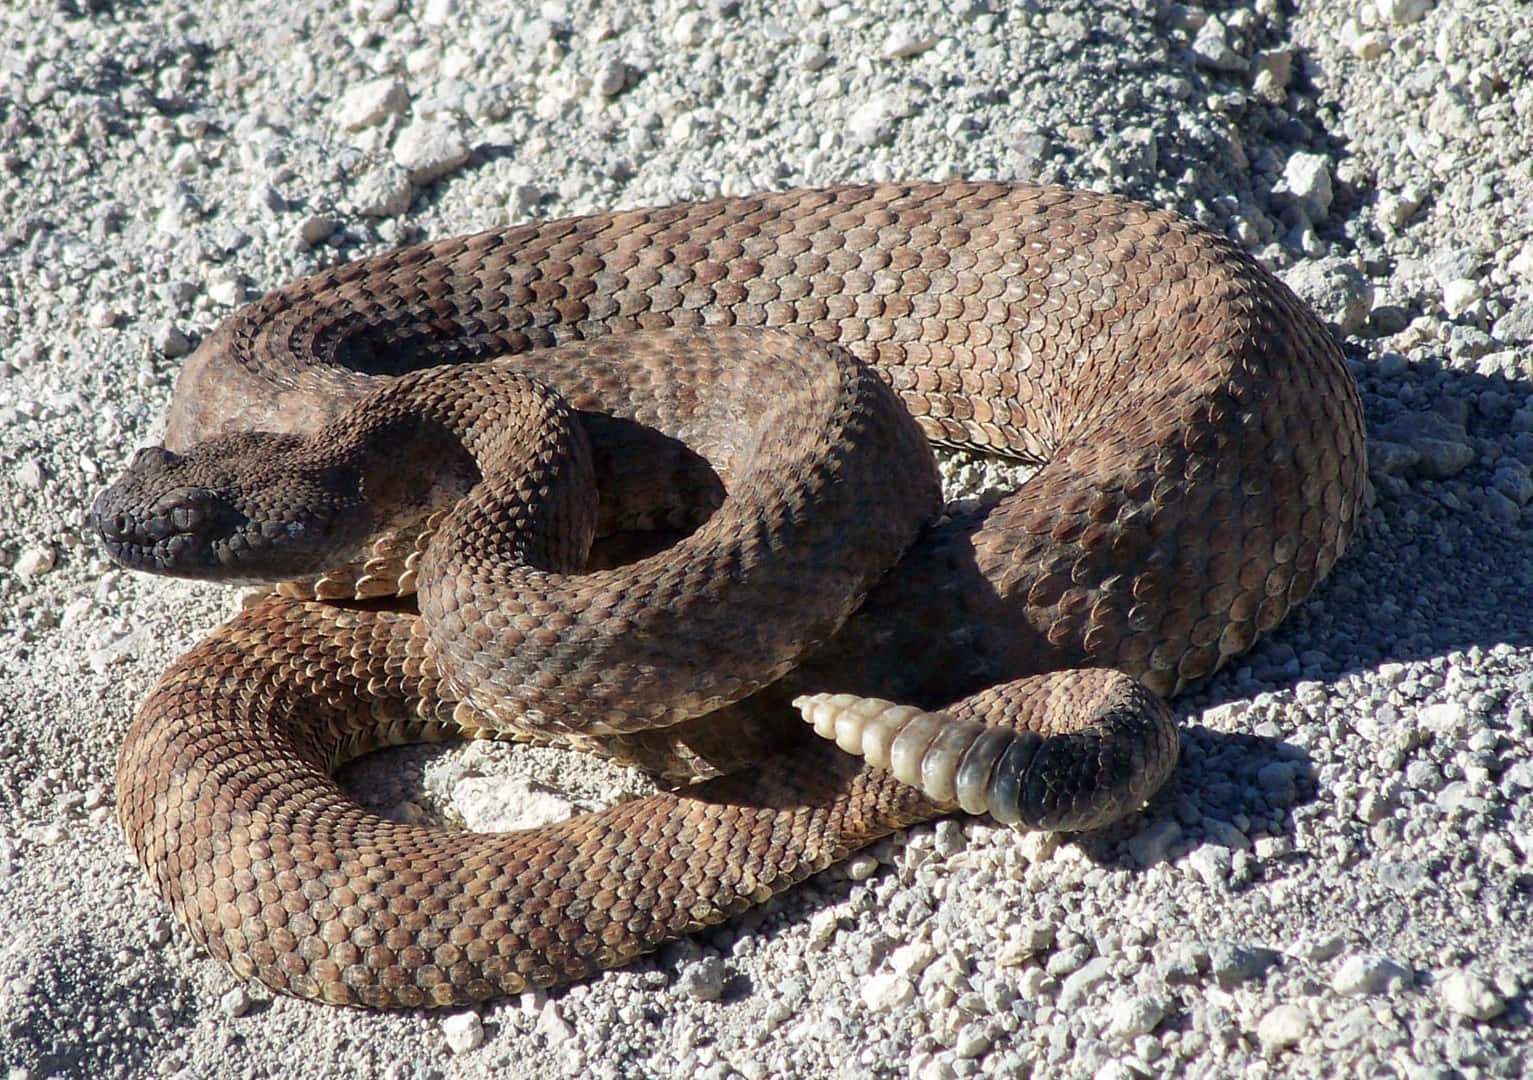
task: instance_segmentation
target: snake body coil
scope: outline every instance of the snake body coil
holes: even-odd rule
[[[139,860],[193,934],[240,974],[306,997],[379,1006],[444,1005],[579,978],[745,909],[892,830],[960,805],[1047,828],[1090,828],[1134,810],[1170,774],[1178,742],[1163,696],[1210,672],[1276,625],[1333,565],[1357,525],[1367,482],[1361,404],[1335,344],[1293,294],[1234,247],[1181,219],[1112,196],[1023,185],[948,183],[807,190],[539,223],[387,253],[298,281],[235,313],[190,359],[173,402],[165,450],[147,450],[93,512],[113,555],[149,570],[307,582],[247,609],[176,663],[137,714],[119,762],[119,816]],[[457,835],[384,821],[361,811],[328,777],[341,761],[379,745],[429,738],[509,734],[589,748],[680,778],[717,778],[522,834]],[[1033,479],[989,507],[935,521],[933,470],[895,396],[930,439],[1040,462]],[[796,694],[805,698],[827,734],[922,783],[922,791],[786,723]],[[524,404],[541,418],[515,446],[482,434]],[[859,704],[860,696],[903,702],[941,716]],[[419,611],[377,597],[419,589]],[[596,505],[570,493],[593,475]]]

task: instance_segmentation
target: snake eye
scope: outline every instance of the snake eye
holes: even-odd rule
[[[180,506],[171,511],[170,519],[173,526],[180,532],[190,532],[200,527],[204,520],[205,516],[200,506],[194,504]]]

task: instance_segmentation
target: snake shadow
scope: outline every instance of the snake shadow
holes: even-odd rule
[[[1376,363],[1354,351],[1351,357],[1365,406],[1374,497],[1359,532],[1327,580],[1275,632],[1221,671],[1172,702],[1183,723],[1182,760],[1171,780],[1139,816],[1105,831],[1076,837],[1083,853],[1102,864],[1125,865],[1125,839],[1170,816],[1195,835],[1208,822],[1255,822],[1254,833],[1291,834],[1290,809],[1324,796],[1304,735],[1288,727],[1296,698],[1321,726],[1339,721],[1344,730],[1386,700],[1402,713],[1445,699],[1443,685],[1449,669],[1466,666],[1486,673],[1481,724],[1504,727],[1515,711],[1533,711],[1533,677],[1487,659],[1487,653],[1533,648],[1533,409],[1533,381],[1513,376],[1457,371],[1435,362],[1403,363],[1397,355]],[[1369,753],[1369,742],[1354,732],[1358,754]],[[1384,665],[1400,665],[1382,682],[1377,675]],[[1353,684],[1345,696],[1335,692],[1342,683]]]

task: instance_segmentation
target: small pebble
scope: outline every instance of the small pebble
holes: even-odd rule
[[[1134,1068],[1124,1061],[1119,1059],[1109,1059],[1091,1074],[1091,1080],[1139,1080],[1144,1074]]]
[[[458,0],[426,0],[421,13],[421,19],[426,25],[435,26],[442,26],[452,21],[458,10]]]
[[[1332,977],[1331,986],[1336,993],[1346,995],[1376,994],[1394,991],[1411,983],[1413,973],[1388,958],[1373,954],[1354,954],[1343,960]]]
[[[1356,334],[1366,326],[1373,309],[1374,292],[1372,287],[1352,262],[1340,257],[1301,260],[1281,273],[1282,280],[1311,306],[1322,319],[1335,325],[1346,335]]]
[[[1414,760],[1407,766],[1404,778],[1406,786],[1421,792],[1435,792],[1441,789],[1445,781],[1441,769],[1434,763],[1428,760]]]
[[[409,97],[404,83],[396,78],[380,78],[357,85],[343,95],[336,107],[336,120],[346,131],[356,131],[381,123],[389,117],[404,114],[409,107]]]
[[[671,38],[675,44],[685,47],[695,47],[701,45],[706,39],[708,21],[701,13],[694,11],[683,12],[671,25]]]
[[[237,280],[227,278],[213,282],[209,285],[206,291],[208,297],[213,303],[226,307],[235,307],[245,300],[245,286]]]
[[[1209,842],[1232,852],[1249,850],[1251,841],[1240,828],[1234,824],[1217,818],[1203,816],[1198,825]]]
[[[1279,808],[1290,806],[1297,797],[1298,791],[1296,781],[1298,766],[1291,762],[1270,762],[1262,767],[1257,773],[1257,782],[1267,803],[1271,806]]]
[[[911,979],[896,972],[884,972],[870,977],[863,982],[860,989],[860,995],[867,1006],[877,1012],[886,1012],[901,1008],[913,1001],[916,994],[916,988]]]
[[[920,29],[908,22],[901,21],[892,24],[885,39],[882,51],[884,58],[908,58],[920,55],[936,44],[937,38],[934,34]]]
[[[1169,1000],[1155,994],[1130,993],[1116,996],[1108,1007],[1106,1014],[1108,1037],[1129,1042],[1138,1036],[1150,1033],[1161,1021],[1169,1011]]]
[[[44,474],[41,464],[36,459],[30,458],[19,463],[12,474],[18,486],[31,490],[36,490],[42,487],[44,479]]]
[[[155,324],[151,332],[151,345],[158,352],[167,358],[174,359],[185,355],[191,351],[191,342],[183,331],[173,323],[163,320]]]
[[[1232,867],[1232,854],[1228,848],[1210,843],[1204,843],[1195,848],[1184,857],[1183,864],[1189,874],[1209,886],[1218,887],[1228,883]]]
[[[593,81],[593,85],[599,95],[606,98],[613,98],[624,90],[630,75],[629,65],[619,59],[613,58],[605,62],[597,72]]]
[[[1296,198],[1312,203],[1323,212],[1329,210],[1333,197],[1333,190],[1329,159],[1326,155],[1303,152],[1296,152],[1290,156],[1284,168],[1283,179],[1287,190]]]
[[[845,872],[848,878],[853,881],[866,881],[877,873],[879,865],[878,858],[867,852],[861,852],[851,858],[845,865]]]
[[[894,135],[894,109],[886,99],[874,98],[858,106],[850,115],[847,122],[848,132],[855,144],[865,148],[872,148],[892,142]]]
[[[1311,1019],[1310,1015],[1303,1007],[1293,1004],[1282,1004],[1271,1009],[1262,1016],[1257,1026],[1257,1038],[1264,1052],[1270,1055],[1292,1047],[1300,1041],[1309,1030]]]
[[[352,196],[358,212],[367,217],[396,217],[408,211],[414,195],[414,186],[409,173],[403,167],[385,167],[367,171],[358,180],[352,192]]]
[[[1439,985],[1439,991],[1444,1002],[1453,1012],[1477,1021],[1489,1020],[1504,1012],[1508,1004],[1491,982],[1473,973],[1455,971],[1442,979]]]
[[[1468,311],[1486,294],[1484,284],[1478,280],[1463,278],[1456,278],[1443,285],[1442,298],[1444,310],[1449,318],[1456,318]]]
[[[469,159],[470,148],[455,129],[442,122],[418,120],[401,130],[394,141],[393,154],[396,164],[406,171],[412,183],[419,185],[428,184],[452,172]]]
[[[993,1039],[984,1026],[978,1023],[972,1023],[961,1029],[953,1047],[955,1055],[961,1059],[971,1059],[979,1057],[988,1051],[993,1043]]]
[[[1061,984],[1059,999],[1060,1007],[1067,1011],[1077,1008],[1084,1003],[1090,992],[1111,974],[1112,963],[1107,957],[1099,956],[1094,958],[1065,978]]]
[[[896,948],[889,958],[890,967],[894,972],[910,977],[917,976],[937,958],[937,951],[931,944],[924,942],[913,942]]]
[[[811,917],[809,925],[808,944],[809,951],[820,951],[828,947],[838,931],[842,912],[837,908],[822,908]]]
[[[1271,949],[1219,942],[1209,948],[1209,970],[1221,987],[1231,988],[1243,982],[1260,976],[1281,959],[1281,954]]]
[[[1259,860],[1271,860],[1283,858],[1294,853],[1293,841],[1288,836],[1263,836],[1256,839],[1253,843],[1253,853]]]
[[[1285,100],[1287,88],[1291,80],[1295,51],[1285,48],[1259,53],[1253,64],[1252,90],[1255,95],[1272,104],[1280,104]]]
[[[815,72],[819,71],[829,64],[832,58],[828,52],[819,46],[811,43],[805,43],[800,49],[798,56],[798,65],[806,71]]]
[[[512,222],[525,220],[533,215],[539,203],[545,196],[543,189],[535,185],[527,183],[518,183],[510,186],[507,192],[506,202],[507,212]]]
[[[1094,951],[1089,943],[1082,942],[1061,948],[1048,957],[1044,968],[1052,977],[1061,978],[1076,972],[1090,960]]]
[[[219,1000],[220,1011],[226,1016],[233,1018],[244,1017],[250,1010],[253,1003],[248,990],[244,985],[236,985],[222,995]]]
[[[1226,24],[1215,16],[1209,16],[1197,32],[1192,45],[1193,58],[1202,66],[1221,72],[1244,72],[1248,66],[1246,60],[1230,43]]]
[[[549,999],[543,1003],[534,1029],[545,1038],[550,1046],[559,1046],[571,1040],[575,1033],[569,1022],[563,1018],[555,1001]]]
[[[1055,924],[1047,920],[1034,920],[1021,929],[1017,936],[1018,943],[1031,955],[1039,953],[1052,947],[1056,941],[1057,929]]]
[[[25,579],[39,577],[51,571],[57,563],[57,551],[51,543],[26,546],[17,556],[13,569],[17,576]]]
[[[1202,973],[1208,970],[1210,957],[1206,946],[1191,944],[1176,944],[1164,949],[1157,955],[1156,964],[1157,973],[1168,985],[1187,984],[1197,981]]]
[[[1358,819],[1369,825],[1375,824],[1389,816],[1392,808],[1391,801],[1382,792],[1368,791],[1362,794],[1358,801],[1356,813]]]
[[[446,1016],[440,1022],[440,1027],[450,1050],[455,1054],[461,1054],[479,1047],[484,1042],[484,1030],[481,1016],[477,1012],[467,1011]]]
[[[303,219],[299,226],[299,238],[306,247],[313,247],[322,243],[332,235],[340,225],[332,218],[324,216],[313,215]]]
[[[950,856],[963,849],[966,842],[961,824],[954,819],[948,818],[938,822],[935,829],[934,849],[938,855],[945,857]]]
[[[1521,507],[1533,500],[1533,472],[1527,464],[1515,459],[1504,458],[1496,463],[1492,478],[1494,488]]]
[[[1036,967],[1028,967],[1016,978],[1016,988],[1018,993],[1024,1001],[1034,1002],[1041,1001],[1049,991],[1052,985],[1052,981],[1043,969]]]
[[[687,965],[683,970],[678,981],[678,990],[692,999],[702,1001],[717,1001],[722,995],[728,973],[722,960],[716,956],[705,956]]]
[[[1398,26],[1404,26],[1421,20],[1436,5],[1436,0],[1375,0],[1375,6],[1385,22]]]

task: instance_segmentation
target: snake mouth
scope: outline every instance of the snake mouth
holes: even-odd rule
[[[183,456],[154,446],[140,451],[121,478],[96,499],[87,517],[111,559],[128,568],[152,573],[242,585],[267,584],[312,574],[344,530],[337,527],[337,515],[302,503],[282,509],[259,484],[253,490],[224,468],[215,456],[193,452]]]
[[[178,488],[163,493],[147,503],[133,498],[136,493],[115,484],[96,499],[88,518],[112,560],[132,569],[175,576],[214,579],[242,584],[272,580],[264,574],[247,571],[246,564],[283,534],[282,523],[256,523],[215,491],[199,487]]]

